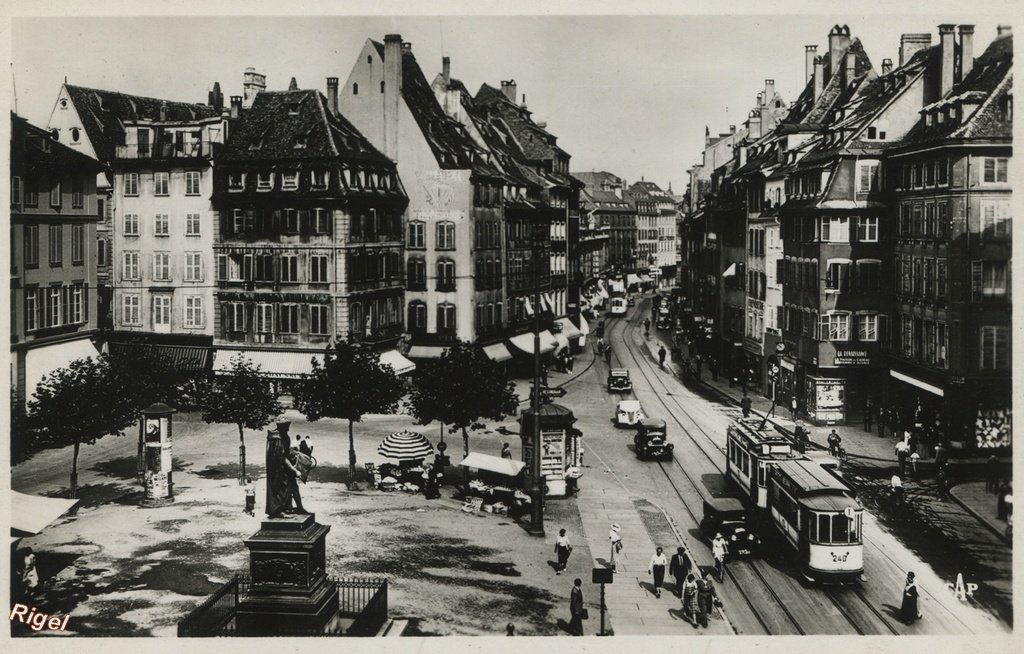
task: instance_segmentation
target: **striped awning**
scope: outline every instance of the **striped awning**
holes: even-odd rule
[[[286,351],[217,349],[214,354],[213,372],[222,374],[230,372],[232,366],[231,362],[234,357],[240,356],[259,366],[265,375],[272,378],[297,379],[312,372],[311,360],[315,359],[322,364],[324,356],[323,352],[315,351]]]
[[[133,343],[111,343],[111,354],[115,356],[137,354],[154,358],[166,366],[178,371],[199,372],[207,370],[211,352],[211,348],[204,346],[195,346]]]
[[[534,333],[527,333],[514,336],[509,339],[512,345],[523,352],[530,355],[534,355]],[[555,338],[548,330],[540,332],[540,354],[546,354],[552,352],[558,344]]]
[[[483,349],[486,355],[492,360],[496,362],[502,362],[513,358],[507,347],[502,343],[497,343],[495,344],[483,346]]]
[[[383,456],[401,461],[409,461],[423,459],[434,454],[434,446],[421,434],[406,430],[399,432],[393,433],[386,437],[378,447],[378,454]]]

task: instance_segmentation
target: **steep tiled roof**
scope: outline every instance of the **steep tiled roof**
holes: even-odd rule
[[[334,158],[380,164],[392,169],[393,163],[370,144],[355,127],[343,117],[331,115],[325,97],[316,90],[297,90],[293,91],[262,91],[256,95],[252,107],[243,111],[239,120],[232,124],[224,158],[228,161],[285,161],[320,160]]]
[[[604,171],[593,171],[589,172],[572,172],[571,174],[585,184],[587,188],[600,188],[606,182],[616,185],[624,184],[624,180],[611,173]]]
[[[171,121],[189,121],[215,117],[219,114],[213,107],[204,104],[178,102],[101,90],[66,84],[66,88],[80,116],[87,134],[100,160],[105,162],[113,159],[117,145],[123,142],[123,122],[138,120],[159,120],[161,105],[167,104],[167,119]]]
[[[825,57],[824,74],[827,80],[818,99],[814,100],[814,79],[809,80],[785,120],[786,123],[808,123],[815,124],[824,122],[827,118],[830,110],[850,97],[855,89],[844,83],[844,74],[842,70],[830,71],[830,58]],[[853,38],[846,53],[853,53],[855,57],[855,78],[861,78],[872,71],[872,65],[859,38]],[[845,62],[845,55],[841,61]]]
[[[96,160],[56,141],[48,131],[32,124],[12,112],[10,115],[12,123],[12,140],[11,167],[21,173],[35,170],[46,171],[88,171],[99,172],[103,166]]]
[[[483,83],[474,98],[479,105],[492,109],[502,116],[517,140],[525,157],[531,160],[543,160],[552,159],[556,153],[565,155],[564,151],[555,144],[556,138],[529,118],[529,111],[509,100],[503,92]]]

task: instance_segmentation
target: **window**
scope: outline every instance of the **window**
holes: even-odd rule
[[[63,255],[63,246],[62,225],[50,225],[48,232],[49,263],[51,267],[58,267],[62,265]]]
[[[455,305],[448,303],[443,303],[438,305],[437,310],[437,326],[438,332],[450,332],[456,330],[456,309]]]
[[[50,207],[59,208],[62,203],[61,184],[59,180],[50,185]]]
[[[155,252],[153,258],[153,281],[170,281],[170,252]]]
[[[919,296],[923,294],[923,264],[922,259],[918,257],[914,257],[912,261],[912,293]]]
[[[170,316],[171,312],[171,296],[164,294],[153,295],[153,325],[154,329],[169,329],[171,320]]]
[[[860,163],[858,167],[858,192],[866,192],[877,191],[879,188],[879,166],[878,162],[869,162],[867,163]]]
[[[1007,182],[1008,176],[1008,158],[984,158],[984,164],[983,183],[1003,183]]]
[[[861,292],[869,292],[876,291],[880,288],[881,266],[881,260],[860,260],[856,262],[856,274],[858,290]]]
[[[936,323],[936,328],[937,354],[935,364],[945,369],[948,365],[947,361],[948,349],[948,329],[946,323]]]
[[[280,282],[298,282],[298,255],[283,255],[281,258],[281,271]]]
[[[999,202],[983,201],[981,206],[982,222],[982,233],[985,237],[992,238],[1005,238],[1011,236],[1011,228],[1010,205],[1008,202]]]
[[[353,83],[352,88],[352,94],[357,96],[359,91],[359,87],[358,83]]]
[[[835,259],[828,261],[826,276],[826,290],[830,290],[836,292],[848,292],[850,289],[850,261],[847,259]]]
[[[39,259],[39,225],[24,225],[24,263],[27,268],[38,267]]]
[[[821,327],[821,336],[823,340],[836,341],[849,341],[850,314],[846,313],[830,313],[820,317]]]
[[[1009,328],[1002,326],[982,326],[981,331],[981,358],[979,364],[980,371],[1007,369],[1010,361],[1009,344]]]
[[[25,331],[31,331],[39,328],[39,307],[38,298],[39,288],[27,288],[25,291],[24,302],[25,324]]]
[[[935,289],[935,283],[936,263],[934,259],[926,258],[924,261],[923,271],[924,277],[924,288],[923,290],[925,297],[932,298],[934,297]]]
[[[245,230],[245,212],[241,209],[232,209],[232,220],[231,224],[232,228],[232,233],[237,234],[242,234]]]
[[[227,330],[230,332],[242,332],[246,331],[246,322],[245,305],[240,302],[231,302],[226,305],[227,309],[226,316]]]
[[[420,257],[413,257],[408,260],[407,265],[407,285],[410,290],[426,290],[426,267],[425,260]]]
[[[269,191],[273,189],[273,184],[274,174],[271,172],[260,172],[257,176],[257,191]]]
[[[408,230],[407,247],[412,248],[425,248],[424,236],[425,228],[425,223],[421,221],[410,221],[408,224]]]
[[[862,342],[875,342],[879,340],[878,333],[879,316],[876,314],[861,314],[857,316],[858,340]]]
[[[125,280],[140,280],[139,265],[139,251],[126,251],[122,253],[122,278]]]
[[[294,170],[290,170],[282,172],[282,184],[281,186],[282,190],[294,190],[298,189],[298,171]]]
[[[138,173],[125,173],[124,180],[125,187],[124,192],[125,196],[139,196],[139,178]]]
[[[947,293],[947,260],[943,259],[937,260],[936,285],[936,297],[940,300],[945,300]]]
[[[298,233],[299,229],[298,220],[298,214],[296,209],[292,208],[282,209],[282,225],[284,233]]]
[[[202,296],[185,296],[185,328],[202,328],[204,325],[204,316],[202,300]]]
[[[190,282],[199,282],[203,281],[203,264],[202,253],[198,252],[185,252],[185,281]]]
[[[425,332],[426,328],[427,307],[424,302],[415,301],[408,304],[408,323],[411,331],[420,333]]]
[[[436,289],[439,291],[451,291],[455,289],[455,263],[450,260],[441,260],[437,262],[437,282]]]
[[[156,172],[154,175],[154,195],[159,196],[169,196],[169,172]]]
[[[84,261],[85,239],[86,227],[82,224],[76,224],[71,226],[71,258],[72,264],[81,265]]]
[[[102,267],[107,265],[107,257],[106,240],[101,238],[97,240],[97,264]]]
[[[186,195],[200,195],[200,173],[197,171],[186,171],[185,175],[186,189]]]
[[[972,261],[972,294],[975,299],[1003,297],[1007,296],[1008,262],[995,260],[977,261]]]
[[[325,190],[328,186],[329,173],[327,169],[323,168],[316,168],[311,170],[311,188],[314,190]]]
[[[126,294],[122,296],[122,322],[126,325],[141,326],[141,297],[137,294]]]
[[[857,220],[857,240],[860,242],[878,242],[878,218],[861,216]]]
[[[450,250],[455,249],[455,225],[451,222],[444,221],[437,224],[436,228],[437,234],[436,249],[443,250]]]
[[[270,282],[274,281],[274,260],[273,255],[267,254],[256,254],[254,263],[255,267],[254,280],[262,282]]]
[[[821,242],[842,243],[849,243],[849,226],[848,217],[844,216],[825,216],[820,218],[821,229],[820,236]]]
[[[328,210],[324,208],[314,208],[312,211],[312,223],[313,232],[317,234],[330,234],[330,214]]]
[[[280,316],[278,328],[280,333],[284,333],[293,334],[298,333],[299,329],[298,312],[299,305],[295,304],[281,304],[279,307],[279,316]]]
[[[199,236],[201,233],[200,213],[190,213],[186,215],[186,236]]]
[[[20,176],[12,176],[11,185],[11,204],[19,207],[22,203],[22,181]]]
[[[330,333],[329,318],[329,307],[326,305],[313,304],[309,305],[310,315],[310,324],[309,333],[312,335],[327,335]]]
[[[71,180],[72,198],[72,207],[78,209],[84,208],[84,180],[80,177],[75,177]]]
[[[255,306],[254,328],[256,333],[261,334],[269,334],[273,332],[273,305],[266,303],[260,303]]]
[[[61,325],[62,291],[62,287],[58,286],[51,286],[48,291],[44,296],[45,303],[44,314],[45,322],[44,327],[51,327]]]
[[[228,175],[228,190],[232,192],[238,192],[244,190],[246,173],[238,172],[230,172]]]
[[[168,214],[156,214],[154,224],[154,236],[169,236],[169,219]]]
[[[126,213],[123,220],[124,228],[124,236],[139,236],[140,233],[139,228],[140,226],[138,214],[130,214]]]
[[[326,283],[329,281],[328,274],[328,265],[329,257],[326,255],[312,255],[310,258],[310,283]]]

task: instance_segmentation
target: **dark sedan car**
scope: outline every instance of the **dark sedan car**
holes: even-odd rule
[[[723,498],[713,498],[704,502],[704,515],[701,521],[700,526],[704,534],[710,542],[719,532],[728,544],[729,555],[733,557],[745,557],[756,556],[761,544],[760,538],[754,531],[747,519],[747,511],[741,501],[735,498],[727,497]]]

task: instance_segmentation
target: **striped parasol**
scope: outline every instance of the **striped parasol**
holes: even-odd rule
[[[378,447],[378,453],[385,457],[402,461],[411,461],[425,458],[434,454],[433,445],[421,434],[405,430],[388,435]]]

